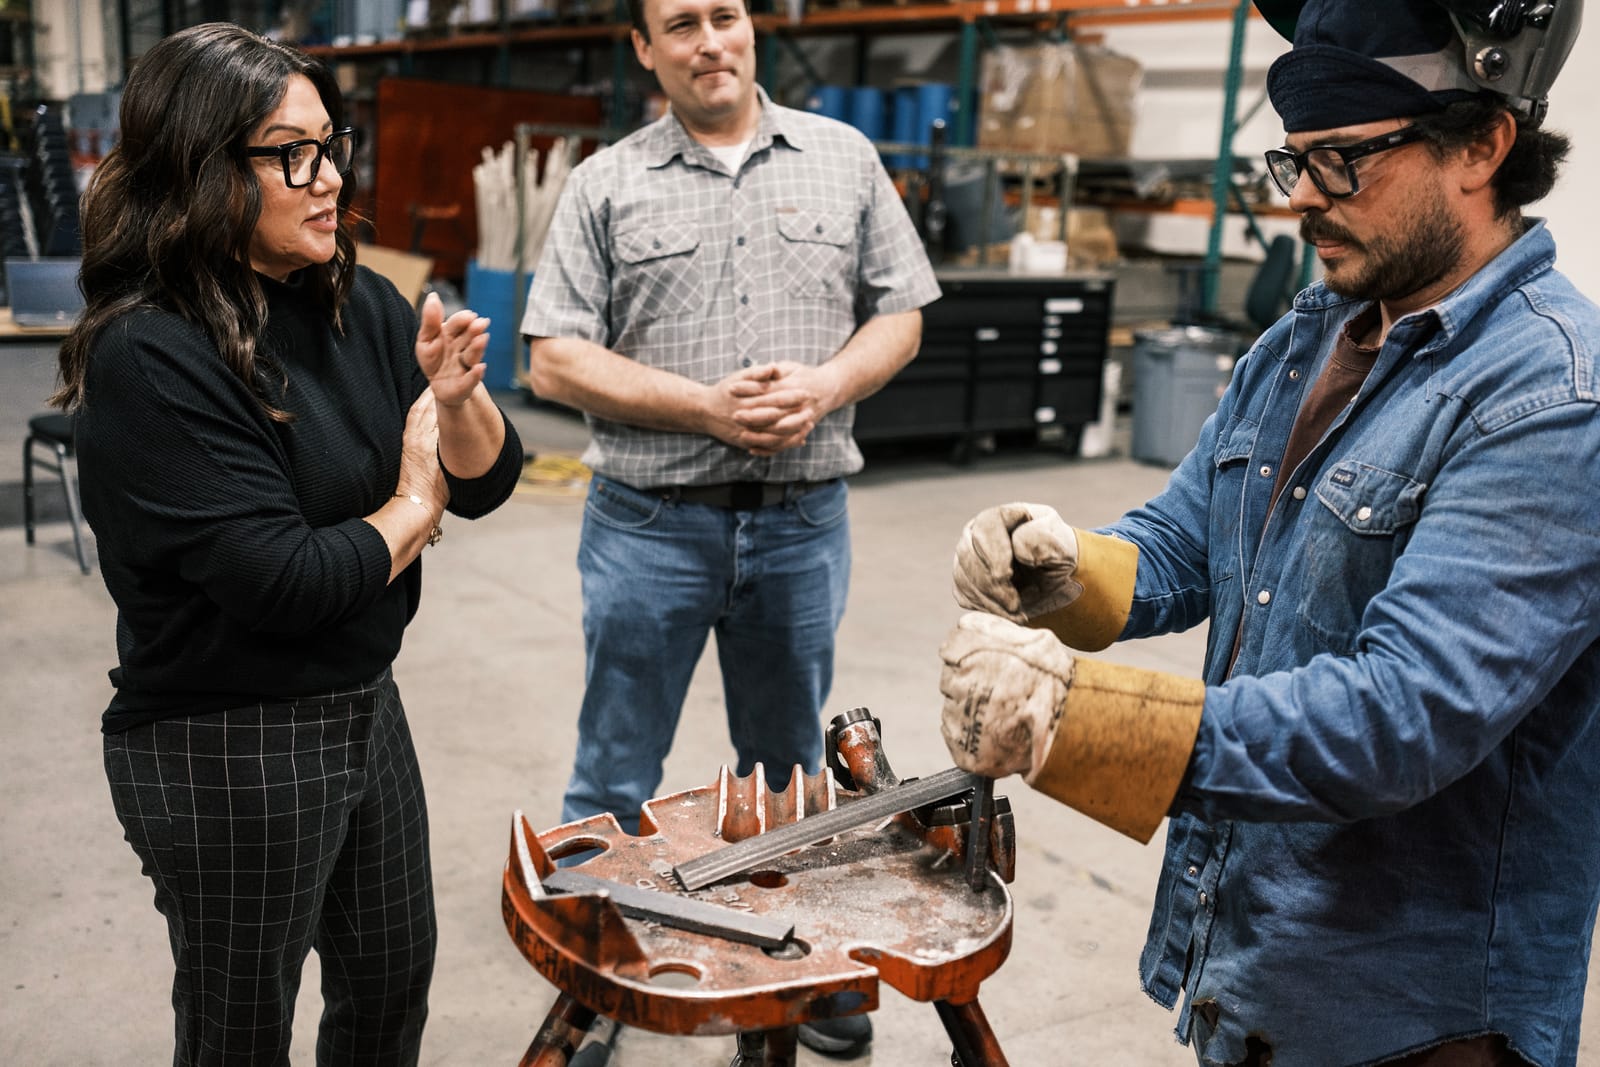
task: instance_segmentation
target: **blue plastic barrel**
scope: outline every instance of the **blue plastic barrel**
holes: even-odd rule
[[[896,88],[893,93],[892,120],[892,141],[903,143],[926,143],[926,136],[919,142],[917,138],[918,121],[917,86],[909,85]],[[917,157],[903,154],[894,154],[887,158],[886,163],[890,168],[909,168],[918,165]]]
[[[849,89],[848,117],[847,121],[871,140],[882,140],[885,133],[885,97],[882,90],[867,85]]]
[[[805,102],[805,110],[841,121],[849,122],[849,91],[843,86],[820,84],[812,89]]]
[[[946,124],[947,130],[954,131],[954,88],[951,84],[928,82],[916,86],[919,132],[918,143],[929,143],[932,123],[937,119],[942,119]]]
[[[515,389],[515,362],[516,347],[519,343],[519,324],[516,320],[517,295],[514,272],[480,268],[475,259],[469,259],[467,266],[464,298],[467,306],[480,315],[491,319],[488,344],[483,357],[486,368],[484,382],[492,390]],[[532,282],[530,273],[524,276],[524,286]]]
[[[932,123],[937,119],[944,119],[948,131],[953,129],[954,89],[949,83],[926,82],[899,87],[894,91],[892,128],[894,141],[903,143],[926,144],[930,143]],[[920,155],[895,155],[888,160],[889,166],[904,168],[925,166],[926,158]]]

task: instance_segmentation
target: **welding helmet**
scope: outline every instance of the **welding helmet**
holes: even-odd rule
[[[1546,113],[1549,90],[1571,50],[1581,25],[1582,0],[1253,0],[1266,21],[1295,46],[1269,70],[1268,92],[1287,132],[1327,129],[1436,111],[1453,102],[1486,93],[1497,95],[1527,126],[1539,126]]]

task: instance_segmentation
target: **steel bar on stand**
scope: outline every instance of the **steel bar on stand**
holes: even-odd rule
[[[709,902],[590,876],[574,869],[560,869],[542,880],[546,891],[566,893],[606,892],[623,915],[715,937],[770,948],[781,948],[793,936],[793,924],[765,916],[739,911]]]
[[[763,834],[729,845],[675,866],[673,872],[682,888],[693,891],[740,873],[799,848],[819,842],[856,828],[963,793],[971,787],[971,775],[957,768],[949,769],[851,802],[833,810],[819,813]]]

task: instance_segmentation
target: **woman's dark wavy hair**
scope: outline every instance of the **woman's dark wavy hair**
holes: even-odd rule
[[[1495,211],[1499,218],[1518,216],[1522,208],[1543,198],[1551,191],[1570,148],[1570,140],[1561,133],[1525,125],[1518,120],[1516,140],[1492,180]],[[1440,111],[1419,116],[1413,120],[1438,155],[1465,147],[1488,136],[1509,110],[1500,99],[1489,94],[1483,94],[1476,98],[1452,103]]]
[[[120,108],[121,142],[98,164],[79,211],[84,253],[80,282],[86,298],[86,310],[60,348],[60,384],[50,402],[69,411],[83,405],[88,358],[98,335],[120,316],[142,307],[172,312],[203,328],[228,367],[250,388],[269,417],[284,422],[290,417],[271,403],[257,346],[266,318],[266,299],[250,260],[249,245],[262,209],[258,172],[243,152],[251,135],[279,106],[291,77],[302,74],[313,83],[335,127],[343,126],[343,101],[332,73],[321,62],[231,24],[210,23],[183,30],[160,41],[140,58],[125,85]],[[355,184],[347,178],[338,200],[340,224],[332,260],[306,268],[304,282],[336,328],[353,280],[354,254],[349,203]]]

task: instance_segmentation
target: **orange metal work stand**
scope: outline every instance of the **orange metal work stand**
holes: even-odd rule
[[[642,807],[640,836],[629,836],[606,814],[536,833],[518,812],[503,882],[503,918],[518,949],[562,993],[521,1061],[524,1067],[565,1067],[597,1013],[651,1032],[688,1035],[738,1034],[737,1067],[786,1067],[795,1061],[795,1027],[802,1022],[877,1009],[880,979],[911,999],[934,1003],[963,1067],[1006,1067],[1006,1060],[977,1000],[979,984],[1001,966],[1011,947],[1013,907],[1007,885],[1014,871],[1014,832],[1008,807],[991,821],[987,875],[977,892],[967,884],[965,802],[892,816],[884,825],[857,827],[686,895],[672,873],[676,865],[819,811],[849,804],[880,786],[872,762],[840,743],[863,791],[842,789],[831,770],[807,777],[796,768],[788,790],[769,792],[761,766],[742,780],[724,768],[715,784],[650,800]],[[554,858],[602,849],[576,869],[587,875],[792,922],[794,936],[777,949],[624,917],[606,892],[551,894],[540,883],[555,872]]]

